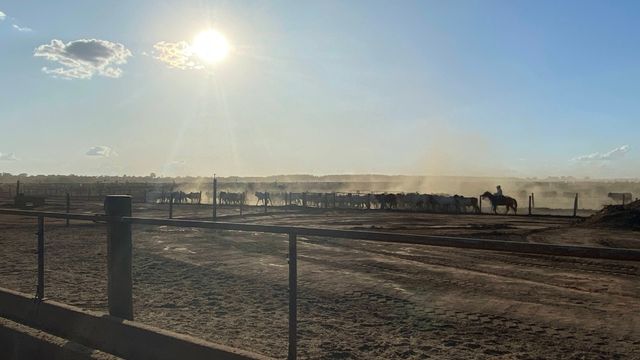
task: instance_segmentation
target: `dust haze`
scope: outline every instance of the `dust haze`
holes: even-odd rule
[[[640,193],[640,180],[603,180],[567,177],[531,178],[499,177],[427,176],[388,175],[365,174],[361,175],[333,175],[317,176],[300,174],[302,175],[278,175],[258,177],[218,176],[218,191],[247,192],[250,198],[255,191],[266,191],[274,193],[290,192],[345,193],[411,193],[461,195],[475,197],[485,191],[495,191],[496,185],[501,185],[505,193],[517,199],[521,206],[525,205],[530,194],[534,194],[536,208],[572,209],[575,195],[579,194],[579,208],[597,210],[606,205],[619,203],[620,199],[610,197],[610,193],[627,193],[627,200],[635,199]],[[113,191],[127,191],[132,188],[142,188],[160,191],[179,190],[187,192],[200,191],[207,193],[212,191],[212,177],[200,177],[110,176],[39,175],[12,175],[6,173],[0,176],[0,193],[11,194],[19,180],[23,185],[23,191],[30,193],[52,193],[73,187],[87,189],[110,185]]]

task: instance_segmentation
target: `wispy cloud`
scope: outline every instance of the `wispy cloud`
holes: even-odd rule
[[[571,160],[578,161],[584,161],[588,162],[597,161],[606,161],[619,159],[625,156],[625,154],[629,152],[631,146],[627,145],[623,145],[604,153],[597,152],[590,154],[579,156]]]
[[[87,156],[98,157],[106,157],[117,156],[117,154],[111,147],[107,146],[92,146],[86,153]]]
[[[12,23],[11,27],[20,32],[31,32],[34,30],[30,28],[25,26],[22,26],[18,24],[16,19],[12,17],[9,17],[9,22]],[[0,11],[0,22],[4,21],[7,17],[6,13]]]
[[[32,32],[33,30],[31,28],[27,27],[23,27],[16,24],[12,24],[12,27],[18,31],[21,32]]]
[[[201,69],[205,67],[203,65],[198,59],[196,55],[192,51],[189,43],[185,41],[173,42],[160,41],[154,45],[154,49],[151,55],[156,59],[166,64],[168,67],[186,70],[187,69]]]
[[[14,161],[18,160],[18,159],[14,153],[0,153],[0,161]]]
[[[41,45],[36,48],[34,52],[34,57],[42,57],[50,61],[58,63],[61,67],[51,69],[46,67],[41,68],[44,73],[57,77],[69,79],[90,79],[96,74],[104,77],[117,78],[121,77],[123,72],[119,65],[127,64],[127,59],[132,56],[132,52],[122,44],[98,39],[80,39],[66,43],[57,39],[53,39],[50,44]]]

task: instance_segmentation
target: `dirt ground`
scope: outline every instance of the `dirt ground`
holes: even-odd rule
[[[373,358],[452,359],[640,359],[640,263],[504,253],[337,239],[298,237],[299,349],[300,358],[323,359]],[[136,320],[221,343],[281,358],[287,355],[287,238],[278,235],[156,226],[134,226],[134,301]],[[236,209],[219,209],[227,221],[389,231],[395,232],[616,247],[640,248],[639,232],[584,228],[570,218],[472,215],[450,215],[378,212],[282,212],[260,215],[259,209],[247,210],[255,214],[239,218]],[[106,236],[103,224],[73,222],[69,229],[57,220],[46,220],[46,294],[49,298],[92,310],[106,311]],[[36,293],[35,219],[1,215],[0,220],[0,286],[30,293]],[[136,216],[166,216],[165,208],[137,204],[133,209]],[[210,208],[178,208],[177,217],[207,218]],[[84,204],[73,211],[101,211],[100,204]]]

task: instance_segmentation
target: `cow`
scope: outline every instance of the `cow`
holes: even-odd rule
[[[393,209],[397,208],[397,195],[395,194],[386,193],[382,194],[375,194],[374,197],[375,201],[379,204],[379,208],[382,210],[387,209]]]
[[[202,194],[201,192],[191,192],[189,193],[184,195],[184,199],[185,203],[187,200],[192,204],[196,204],[194,203],[201,204]]]
[[[472,211],[476,213],[480,213],[479,203],[477,198],[473,197],[467,197],[456,195],[453,197],[456,199],[457,203],[457,211],[462,212],[467,212],[470,207]]]
[[[256,203],[256,207],[261,201],[264,205],[268,205],[270,203],[271,203],[270,197],[268,192],[255,192],[255,194],[254,194],[257,199]]]

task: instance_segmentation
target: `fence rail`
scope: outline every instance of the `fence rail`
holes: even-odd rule
[[[12,215],[32,217],[36,217],[41,216],[45,218],[69,219],[73,220],[92,221],[96,222],[101,221],[105,221],[106,216],[101,214],[90,214],[70,213],[56,212],[40,211],[26,210],[4,209],[0,209],[0,214],[5,215]]]
[[[268,225],[195,220],[148,218],[124,216],[115,218],[99,214],[85,214],[35,211],[27,210],[0,209],[0,214],[88,221],[99,222],[118,221],[132,224],[183,227],[201,228],[238,231],[245,231],[278,234],[294,234],[306,236],[326,237],[385,242],[449,247],[508,252],[607,259],[614,260],[623,260],[640,261],[640,251],[627,249],[568,245],[557,245],[538,243],[530,243],[487,239],[393,233],[305,227]]]
[[[131,276],[132,248],[131,225],[140,225],[186,227],[236,231],[244,231],[288,235],[289,247],[289,340],[288,359],[296,359],[297,347],[297,244],[298,236],[324,237],[409,244],[533,254],[633,261],[640,261],[640,250],[564,245],[556,245],[471,238],[390,233],[305,227],[188,220],[133,217],[131,213],[131,196],[107,196],[105,203],[105,215],[93,214],[80,214],[7,209],[0,209],[0,214],[33,217],[38,218],[38,284],[35,297],[40,300],[44,299],[44,218],[67,219],[106,223],[108,238],[108,301],[110,314],[122,318],[133,319]]]
[[[244,231],[278,234],[295,234],[299,236],[309,236],[338,238],[397,243],[473,249],[535,254],[595,258],[617,260],[631,260],[640,261],[640,251],[627,249],[563,245],[555,245],[539,243],[530,243],[485,239],[439,236],[403,234],[395,233],[363,231],[302,227],[220,222],[187,220],[128,217],[123,217],[118,220],[132,224],[159,225],[181,227],[203,228],[223,230]]]

